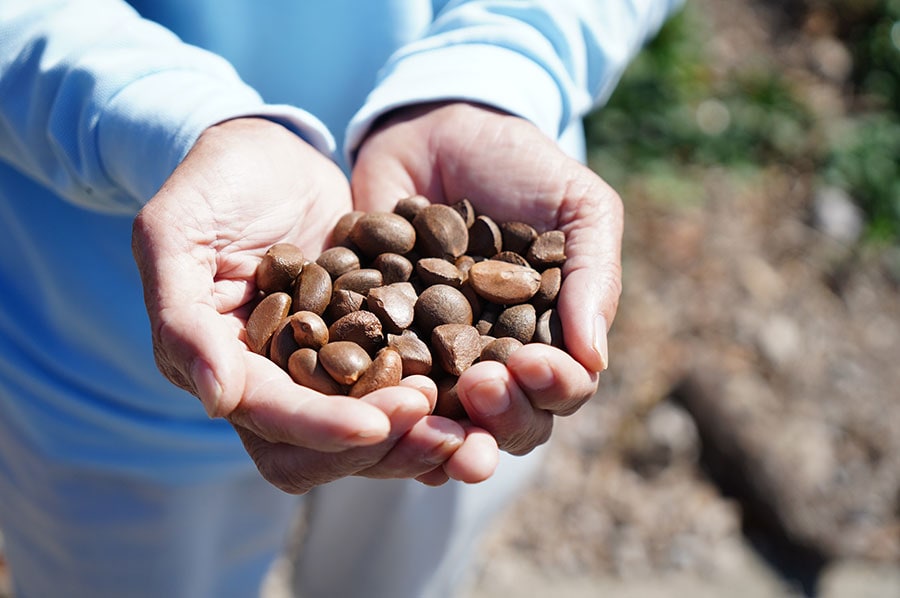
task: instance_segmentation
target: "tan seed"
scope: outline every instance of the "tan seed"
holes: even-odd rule
[[[489,301],[500,304],[508,305],[521,303],[527,301],[536,293],[540,286],[541,278],[540,274],[532,268],[495,260],[486,260],[475,264],[470,268],[468,282],[479,295]]]
[[[289,291],[295,278],[299,275],[304,263],[304,257],[301,249],[293,244],[285,243],[279,243],[270,247],[266,252],[257,268],[256,275],[256,285],[263,292],[267,294],[279,291]]]
[[[271,337],[281,322],[288,314],[291,304],[291,296],[284,292],[275,292],[263,298],[251,313],[248,319],[246,329],[248,346],[253,352],[263,355],[267,354]]]
[[[387,347],[380,350],[371,364],[351,388],[348,394],[352,397],[361,397],[380,388],[399,385],[402,378],[402,360],[400,354],[393,349]]]
[[[356,382],[363,373],[371,364],[371,358],[368,353],[357,344],[349,341],[335,341],[327,344],[318,352],[319,360],[323,367],[336,382],[345,385],[351,385]]]

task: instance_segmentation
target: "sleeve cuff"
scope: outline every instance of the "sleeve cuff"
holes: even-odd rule
[[[293,106],[265,104],[259,95],[250,87],[225,83],[221,80],[190,70],[169,70],[148,75],[128,85],[111,99],[98,124],[97,140],[101,162],[107,174],[141,205],[150,199],[182,160],[204,130],[213,125],[232,118],[255,116],[267,118],[283,125],[325,154],[334,157],[335,141],[323,123],[307,112]]]
[[[346,137],[345,158],[351,165],[357,149],[374,122],[378,117],[392,110],[406,105],[445,100],[471,101],[489,105],[529,120],[552,138],[557,138],[566,126],[563,102],[556,81],[544,68],[513,50],[487,44],[461,44],[412,54],[393,64],[381,76],[378,84],[349,124]],[[528,87],[523,90],[521,82],[527,82]]]

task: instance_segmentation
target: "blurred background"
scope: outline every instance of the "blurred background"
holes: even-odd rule
[[[599,396],[574,417],[558,420],[549,461],[536,486],[490,535],[474,596],[749,596],[900,597],[900,0],[690,0],[629,69],[608,105],[587,120],[591,166],[620,192],[625,204],[624,293],[610,340],[611,368],[602,376]]]
[[[624,294],[610,340],[611,368],[602,376],[599,396],[573,417],[558,421],[546,467],[532,490],[491,530],[471,597],[655,597],[747,596],[900,597],[900,23],[900,0],[690,0],[632,65],[608,105],[587,120],[591,166],[618,190],[625,201]],[[0,597],[8,584],[0,556]]]

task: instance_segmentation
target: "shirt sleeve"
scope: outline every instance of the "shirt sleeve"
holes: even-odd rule
[[[428,101],[455,99],[487,104],[528,119],[555,139],[573,122],[607,99],[631,59],[683,1],[679,0],[451,0],[443,4],[426,34],[398,50],[383,68],[373,91],[348,127],[346,150],[349,160],[376,118],[399,106]]]
[[[301,109],[266,104],[221,57],[184,43],[166,29],[139,16],[130,6],[118,0],[0,0],[0,159],[69,200],[93,209],[132,213],[153,195],[182,159],[205,128],[231,118],[254,115],[277,120],[326,153],[334,152],[334,140],[321,122]]]

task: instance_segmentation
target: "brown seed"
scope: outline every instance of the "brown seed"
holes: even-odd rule
[[[326,395],[344,395],[344,390],[323,367],[315,350],[308,348],[301,348],[293,353],[288,360],[288,371],[291,377],[296,383]]]
[[[423,257],[439,257],[452,261],[463,254],[468,244],[468,230],[465,222],[458,212],[449,206],[441,204],[433,204],[421,210],[414,219],[412,223],[417,233],[417,245]]]
[[[535,308],[538,313],[542,312],[554,305],[561,286],[562,278],[561,269],[557,267],[545,269],[541,274],[541,278],[540,287],[530,302]]]
[[[289,291],[295,279],[302,269],[304,262],[304,257],[301,249],[293,244],[285,243],[280,243],[272,246],[267,250],[256,270],[256,285],[263,292],[267,294],[279,291]]]
[[[562,266],[566,259],[565,248],[565,235],[562,231],[556,230],[551,230],[540,234],[531,245],[525,257],[533,267],[539,270],[551,267],[557,267]]]
[[[459,269],[453,264],[441,258],[422,258],[416,263],[415,270],[420,280],[424,285],[429,286],[437,284],[445,284],[458,289],[462,283],[463,276]]]
[[[502,251],[502,235],[500,229],[493,219],[483,215],[479,215],[469,229],[469,241],[467,250],[467,254],[488,257],[493,256]]]
[[[329,321],[335,321],[348,314],[361,309],[365,300],[365,296],[354,291],[348,290],[339,290],[333,291],[331,302],[326,310],[325,315]]]
[[[531,265],[525,257],[517,253],[509,251],[501,251],[489,259],[496,260],[523,266],[531,268]]]
[[[536,315],[534,307],[529,304],[519,304],[505,309],[499,315],[492,329],[492,334],[498,338],[505,337],[512,337],[524,344],[530,342],[534,334],[536,325]]]
[[[536,293],[540,286],[541,278],[540,274],[532,268],[495,260],[486,260],[475,264],[470,268],[468,282],[480,296],[494,303],[508,305],[521,303],[529,300]]]
[[[438,284],[427,288],[419,296],[414,308],[415,315],[414,320],[417,325],[424,333],[429,334],[438,325],[450,323],[464,324],[471,325],[473,316],[471,306],[461,291],[447,285]]]
[[[365,296],[371,288],[382,286],[383,282],[383,277],[380,271],[373,268],[366,268],[349,272],[342,275],[335,280],[333,286],[333,290],[351,290]]]
[[[387,347],[380,350],[370,365],[351,388],[348,394],[352,397],[361,397],[377,389],[399,385],[402,378],[402,360],[400,354],[393,349]]]
[[[402,362],[402,376],[419,375],[428,375],[432,368],[432,356],[428,346],[416,335],[407,331],[400,335],[391,334],[387,336],[389,346],[400,354]]]
[[[488,303],[482,310],[475,324],[476,329],[483,335],[488,335],[491,331],[496,320],[502,310],[501,306],[493,303]]]
[[[360,211],[352,211],[342,216],[335,225],[331,237],[331,244],[335,246],[348,246],[353,244],[349,239],[349,234],[355,224],[366,212]]]
[[[334,341],[325,345],[318,353],[320,363],[333,379],[340,384],[350,385],[356,382],[363,373],[370,365],[372,360],[368,353],[357,344],[349,341]]]
[[[482,261],[468,255],[463,255],[455,260],[455,265],[459,270],[463,276],[463,282],[467,279],[469,270],[473,264],[477,261]]]
[[[409,251],[414,247],[416,239],[416,232],[411,223],[400,215],[388,212],[372,212],[359,218],[349,233],[349,238],[360,250],[366,257],[373,258],[382,253],[392,253],[403,254]]]
[[[491,340],[482,350],[479,361],[495,361],[506,364],[511,354],[523,346],[523,343],[517,339],[512,337],[504,337]]]
[[[411,222],[420,210],[432,204],[426,197],[419,195],[414,195],[399,200],[395,206],[393,211]]]
[[[291,296],[284,292],[275,292],[263,298],[249,316],[246,327],[248,346],[252,351],[261,355],[267,355],[269,343],[274,332],[282,321],[288,314],[291,304]]]
[[[295,341],[300,348],[310,348],[315,350],[319,349],[327,343],[329,339],[327,325],[321,317],[313,312],[307,311],[299,311],[290,316],[289,320],[293,337]]]
[[[305,265],[297,280],[293,296],[292,311],[310,311],[319,315],[323,314],[331,299],[332,291],[332,280],[325,268],[314,262]]]
[[[348,247],[338,246],[324,250],[317,259],[316,263],[325,269],[333,280],[343,274],[360,268],[360,263],[358,255]]]
[[[528,249],[537,236],[536,230],[530,225],[523,222],[512,221],[499,224],[502,235],[502,243],[504,251],[510,251],[522,255],[526,254]]]
[[[377,256],[372,263],[372,267],[378,270],[382,273],[383,284],[385,285],[399,282],[405,282],[409,280],[414,268],[412,262],[407,258],[401,255],[394,253],[384,253]]]
[[[410,283],[397,283],[389,285],[372,289],[366,298],[366,308],[378,317],[386,331],[393,334],[398,334],[411,325],[414,318],[414,308],[417,297]]]
[[[370,311],[360,310],[348,314],[331,324],[328,329],[329,344],[340,341],[349,341],[355,343],[372,356],[384,342],[383,328],[380,321],[376,315]]]
[[[438,381],[437,384],[438,393],[435,407],[432,413],[435,415],[455,420],[460,420],[467,419],[468,416],[458,396],[457,383],[457,377],[449,376]]]
[[[473,326],[461,324],[445,324],[437,326],[433,331],[431,337],[434,354],[442,368],[451,375],[458,376],[472,365],[481,353],[481,336]]]
[[[459,213],[467,227],[471,227],[476,219],[476,212],[469,199],[463,199],[451,205],[451,207]]]
[[[550,345],[564,350],[565,346],[562,325],[557,310],[553,309],[548,309],[537,319],[533,342],[537,342]]]
[[[292,353],[300,348],[294,337],[291,325],[291,318],[288,317],[283,319],[274,332],[270,340],[268,355],[271,360],[284,370],[288,370],[288,361]]]

